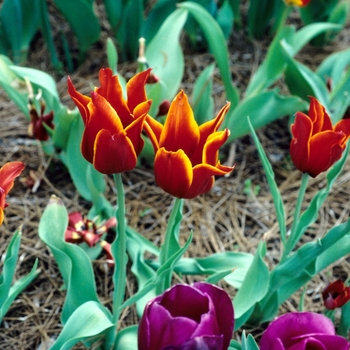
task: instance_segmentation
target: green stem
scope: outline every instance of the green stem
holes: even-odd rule
[[[168,223],[167,228],[165,233],[164,242],[161,248],[160,257],[160,266],[163,266],[172,255],[178,250],[179,244],[179,236],[180,222],[177,222],[177,214],[182,212],[183,199],[175,198],[170,217]],[[163,293],[166,289],[170,287],[171,283],[172,273],[172,269],[170,269],[161,283],[157,286],[157,294]],[[178,247],[173,247],[176,240]]]
[[[115,266],[113,276],[114,291],[113,294],[113,323],[117,326],[121,310],[120,307],[124,301],[126,282],[126,266],[127,262],[126,247],[126,233],[125,210],[125,195],[122,181],[122,177],[120,173],[114,175],[114,179],[117,192],[117,208],[116,212],[117,226],[117,234],[116,238],[112,244],[111,247],[112,254],[115,262]],[[117,330],[112,328],[110,333],[107,342],[108,344],[107,349],[111,349],[113,347],[116,338]]]
[[[282,13],[278,18],[275,25],[274,26],[276,30],[276,35],[285,25],[285,23],[292,9],[292,6],[286,5],[285,6]]]
[[[290,235],[287,241],[287,243],[285,247],[281,261],[282,262],[285,260],[291,251],[295,246],[300,238],[299,236],[298,229],[300,218],[300,213],[307,186],[309,178],[309,176],[307,173],[303,173],[300,187],[296,204],[294,213],[292,226]]]

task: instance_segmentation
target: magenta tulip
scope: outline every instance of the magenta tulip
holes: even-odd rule
[[[270,324],[262,336],[260,343],[260,350],[307,350],[311,349],[316,350],[350,350],[350,344],[345,338],[336,335],[334,326],[331,320],[324,315],[310,312],[290,312],[279,317]]]
[[[227,350],[232,336],[234,321],[234,316],[232,302],[229,296],[223,289],[207,283],[199,282],[191,286],[187,285],[178,284],[167,290],[161,295],[152,300],[147,304],[139,326],[138,339],[138,350],[198,350],[202,349],[211,350]]]

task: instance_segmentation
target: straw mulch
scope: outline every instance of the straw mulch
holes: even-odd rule
[[[38,237],[38,223],[52,193],[61,198],[69,211],[88,212],[89,204],[78,195],[64,166],[56,160],[45,155],[36,141],[29,138],[27,134],[28,122],[15,105],[0,89],[0,139],[1,165],[8,161],[21,160],[27,165],[25,170],[8,197],[9,206],[6,210],[6,220],[0,230],[0,253],[2,257],[14,231],[22,224],[23,228],[20,256],[16,274],[17,279],[30,271],[35,259],[39,259],[40,275],[15,301],[1,324],[0,341],[2,350],[48,349],[51,342],[61,332],[60,314],[65,294],[61,289],[62,280],[56,264],[50,252]],[[236,164],[236,168],[229,177],[217,179],[214,188],[207,194],[185,202],[182,234],[184,239],[192,229],[194,237],[188,256],[201,256],[224,251],[240,251],[254,253],[260,240],[267,239],[268,244],[267,263],[272,266],[280,254],[280,244],[278,228],[272,200],[256,149],[249,135],[230,144],[225,151],[225,161]],[[155,243],[160,244],[169,214],[172,198],[156,186],[151,169],[140,168],[123,175],[127,199],[127,217],[129,224]],[[294,169],[288,153],[290,140],[288,120],[282,119],[260,130],[258,134],[272,163],[285,205],[290,225],[295,201],[300,182],[300,173]],[[303,238],[303,243],[322,237],[330,227],[345,221],[349,216],[350,176],[350,162],[336,183],[330,196],[320,211],[319,218]],[[266,53],[266,43],[249,40],[241,34],[234,33],[230,45],[232,75],[243,92],[249,78]],[[345,279],[350,271],[350,260],[349,255],[313,279],[307,286],[304,303],[305,310],[319,311],[323,309],[320,293],[327,283],[338,277]],[[104,50],[105,35],[99,43],[92,48],[85,63],[71,77],[80,91],[88,94],[91,82],[96,83],[99,68],[106,65]],[[350,25],[331,45],[321,48],[307,47],[297,57],[315,68],[328,54],[350,46]],[[186,71],[182,88],[190,95],[194,80],[203,67],[213,60],[209,54],[194,55],[189,53],[186,57]],[[110,270],[102,257],[94,263],[99,294],[105,304],[109,306],[112,286]],[[26,65],[49,71],[50,67],[44,45],[40,36],[34,45]],[[306,197],[309,201],[316,192],[326,184],[323,174],[310,182]],[[30,170],[36,171],[42,181],[34,193],[24,182]],[[73,106],[66,91],[66,77],[55,74],[63,103]],[[122,314],[121,327],[139,322],[135,311],[132,306]],[[218,109],[225,103],[218,72],[215,78],[214,95]],[[296,294],[281,306],[281,313],[298,309],[300,293]],[[126,77],[135,72],[135,65],[125,64],[119,67]],[[127,293],[135,291],[135,281],[131,274],[127,284]],[[111,179],[108,179],[108,197],[115,203]],[[245,182],[251,179],[252,187],[260,190],[247,192]],[[194,276],[184,280],[189,283],[204,277]],[[262,332],[255,328],[254,334],[258,335]],[[227,289],[233,297],[234,289]],[[81,344],[73,349],[84,349]]]

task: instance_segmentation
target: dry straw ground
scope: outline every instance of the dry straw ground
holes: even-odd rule
[[[28,122],[11,100],[0,89],[0,143],[1,165],[8,161],[21,160],[26,164],[26,169],[8,197],[5,223],[0,229],[0,256],[3,256],[10,237],[18,226],[23,225],[23,231],[19,262],[15,278],[27,274],[37,257],[41,272],[34,282],[16,300],[4,319],[0,333],[0,349],[5,350],[46,349],[62,328],[59,317],[65,293],[61,290],[62,280],[53,257],[39,238],[37,232],[39,220],[50,196],[54,194],[61,198],[69,211],[87,212],[89,205],[78,196],[64,165],[44,154],[38,143],[27,136]],[[194,239],[189,251],[188,256],[202,256],[221,251],[240,251],[254,253],[258,243],[264,236],[268,243],[267,262],[272,266],[280,251],[279,235],[272,200],[255,147],[249,135],[236,141],[226,149],[226,161],[236,164],[236,168],[230,177],[218,179],[213,189],[207,194],[185,203],[185,213],[181,232],[185,237],[192,228],[194,232]],[[141,168],[123,175],[127,199],[127,216],[129,224],[155,243],[160,244],[166,224],[172,199],[155,185],[152,170]],[[289,225],[300,181],[300,173],[294,169],[288,154],[290,138],[287,119],[282,119],[260,130],[258,134],[271,160],[286,207]],[[345,221],[349,217],[350,201],[350,161],[335,185],[331,195],[322,208],[317,221],[303,238],[303,243],[323,236],[329,227]],[[249,78],[263,58],[268,43],[249,40],[244,34],[233,33],[229,44],[232,73],[236,83],[243,91]],[[88,94],[91,82],[96,83],[99,68],[106,65],[104,46],[109,26],[104,22],[104,34],[100,42],[91,49],[85,62],[71,77],[80,91]],[[308,283],[304,303],[307,310],[322,311],[320,292],[330,280],[337,277],[346,278],[350,272],[350,259],[348,255]],[[331,45],[321,48],[306,47],[297,57],[314,68],[330,53],[350,47],[350,24]],[[213,61],[210,54],[190,54],[186,55],[186,71],[182,88],[190,95],[194,80],[205,65]],[[100,298],[107,306],[110,302],[111,284],[111,273],[102,258],[94,263]],[[33,44],[27,65],[51,72],[45,47],[39,35]],[[41,178],[40,185],[34,193],[21,181],[28,175],[30,170],[37,171]],[[73,106],[66,91],[66,77],[55,74],[62,102]],[[215,78],[214,98],[218,109],[225,102],[218,72]],[[120,326],[123,327],[138,322],[135,310],[131,307],[123,313]],[[310,199],[316,191],[325,185],[325,176],[321,175],[311,182],[306,198]],[[301,293],[297,293],[281,306],[281,312],[297,310]],[[245,192],[245,182],[249,178],[254,186],[261,186],[257,194]],[[136,65],[124,64],[119,68],[127,77],[134,73]],[[135,290],[135,280],[130,276],[127,284],[128,294]],[[111,179],[108,179],[108,197],[115,202]],[[184,280],[189,282],[202,278],[195,276]],[[233,296],[235,291],[228,288],[229,293]],[[73,349],[84,349],[81,344]],[[59,17],[53,16],[53,21],[59,21]],[[260,330],[254,329],[258,337]]]

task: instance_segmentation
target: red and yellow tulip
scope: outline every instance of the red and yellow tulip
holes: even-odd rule
[[[25,166],[22,162],[17,161],[15,162],[10,162],[5,164],[4,166],[0,168],[0,226],[3,222],[4,218],[4,210],[8,205],[6,202],[6,196],[12,188],[14,184],[14,179],[20,175],[23,170]]]
[[[214,183],[214,176],[221,175],[225,175],[231,172],[234,167],[225,166],[221,165],[218,159],[219,148],[226,142],[229,136],[229,130],[217,131],[220,126],[229,107],[229,102],[225,105],[214,119],[199,126],[195,120],[192,109],[189,104],[188,99],[185,93],[182,90],[171,103],[167,117],[164,126],[148,115],[145,128],[152,142],[155,152],[154,169],[156,182],[163,190],[178,198],[193,198],[210,190]]]
[[[291,157],[297,169],[314,177],[330,168],[336,161],[340,159],[346,146],[346,143],[350,136],[350,119],[345,119],[340,121],[333,127],[331,120],[324,107],[317,99],[311,97],[310,105],[308,115],[297,111],[294,123],[291,127],[293,138],[290,145],[290,149]]]
[[[110,68],[100,70],[99,78],[101,86],[93,91],[90,97],[83,95],[76,90],[70,79],[68,79],[68,92],[77,106],[82,116],[85,126],[81,146],[81,150],[84,157],[100,172],[106,174],[125,172],[131,170],[136,166],[137,158],[141,151],[144,143],[141,137],[144,121],[151,105],[151,101],[146,99],[145,86],[151,70],[144,71],[131,78],[127,84],[127,99],[124,99],[121,85],[117,76],[113,76]]]

